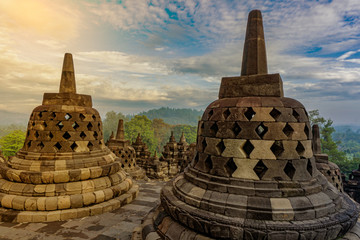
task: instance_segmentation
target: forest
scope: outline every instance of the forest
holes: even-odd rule
[[[135,141],[139,132],[143,140],[148,146],[149,150],[152,154],[156,151],[160,156],[164,146],[168,141],[172,130],[177,141],[179,141],[181,134],[183,133],[188,143],[196,142],[197,124],[202,115],[202,111],[189,109],[159,108],[140,113],[136,115],[126,115],[112,111],[106,113],[103,119],[103,129],[105,143],[113,132],[116,133],[119,118],[124,120],[125,138],[131,142]],[[329,155],[329,160],[337,164],[340,168],[342,172],[348,176],[352,170],[357,169],[360,162],[360,127],[348,126],[333,126],[333,121],[330,119],[326,119],[321,116],[318,110],[309,111],[310,124],[318,124],[320,128],[322,152]],[[5,157],[14,155],[22,146],[25,139],[26,126],[22,125],[11,124],[0,126],[0,147]]]

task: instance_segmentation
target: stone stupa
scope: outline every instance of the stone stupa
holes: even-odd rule
[[[335,239],[345,234],[355,225],[359,215],[357,205],[345,195],[339,192],[316,168],[316,164],[312,149],[312,134],[306,110],[300,102],[283,96],[282,81],[279,74],[268,74],[261,11],[255,10],[249,13],[243,56],[241,76],[223,78],[220,86],[219,99],[211,103],[205,111],[199,124],[197,136],[197,153],[186,170],[164,186],[161,193],[161,205],[144,219],[141,231],[133,238],[148,239],[290,239]]]
[[[340,192],[343,192],[343,186],[341,172],[338,166],[334,163],[330,161],[328,155],[321,152],[320,134],[319,127],[316,123],[312,126],[313,142],[312,140],[313,145],[312,150],[313,148],[314,157],[316,162],[316,166],[319,171],[326,177],[328,181],[334,185]]]
[[[146,176],[145,171],[145,170],[140,167],[136,164],[136,152],[134,148],[130,145],[130,141],[124,139],[124,132],[123,119],[119,119],[117,132],[116,137],[110,138],[107,143],[107,147],[118,156],[121,162],[121,167],[135,179],[142,179]]]
[[[0,171],[2,178],[0,182],[0,196],[1,206],[0,211],[1,221],[20,222],[39,222],[64,220],[99,214],[116,209],[132,201],[138,195],[138,186],[134,184],[131,178],[126,174],[117,158],[104,144],[101,119],[98,111],[93,108],[91,96],[76,93],[75,76],[72,55],[66,52],[64,59],[59,93],[44,93],[42,105],[35,108],[30,116],[25,143],[22,149],[5,163],[0,163]]]

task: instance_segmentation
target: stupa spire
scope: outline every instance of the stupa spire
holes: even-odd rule
[[[75,75],[72,54],[68,53],[65,53],[64,58],[62,72],[60,85],[59,92],[62,93],[76,93]]]
[[[241,75],[243,76],[247,75],[266,74],[268,73],[267,68],[266,50],[263,26],[262,17],[260,10],[252,10],[248,16],[248,20],[243,52],[242,68]]]
[[[316,124],[314,124],[312,128],[313,140],[312,142],[313,146],[313,153],[316,154],[321,154],[321,148],[320,139],[320,135],[319,126]]]
[[[121,140],[125,139],[124,138],[124,132],[123,119],[119,119],[118,126],[117,130],[116,139]]]

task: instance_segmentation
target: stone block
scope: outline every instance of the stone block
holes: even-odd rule
[[[250,140],[251,143],[254,147],[253,151],[250,154],[250,158],[253,159],[276,159],[276,157],[270,148],[271,148],[274,142],[275,141],[265,140]]]
[[[226,157],[227,157],[246,158],[246,154],[243,149],[244,143],[245,145],[246,140],[240,139],[223,139],[223,142],[225,146],[225,150],[221,153],[221,156]]]
[[[64,221],[69,219],[73,219],[77,217],[77,210],[75,209],[67,209],[65,210],[61,210],[60,213],[60,217],[61,221]]]
[[[26,197],[20,196],[15,196],[13,199],[12,204],[12,208],[16,210],[23,210],[25,209],[25,205]]]
[[[46,197],[41,197],[37,198],[37,204],[36,202],[37,206],[37,209],[40,211],[45,211],[46,209]]]
[[[51,211],[47,213],[46,217],[46,221],[48,222],[59,221],[61,220],[60,215],[61,211]]]
[[[56,197],[48,197],[46,198],[45,199],[45,205],[46,211],[48,211],[57,210],[58,204],[58,198]]]
[[[67,209],[71,207],[71,205],[70,196],[59,196],[57,197],[58,199],[58,207],[56,208],[61,209]]]
[[[54,174],[54,182],[57,183],[62,183],[69,182],[69,176],[68,171],[63,170],[61,171],[55,171]]]
[[[289,221],[294,220],[294,212],[292,206],[290,202],[287,198],[270,198],[271,205],[272,211],[272,219],[275,221]]]
[[[89,193],[85,193],[81,196],[83,196],[83,202],[85,206],[90,205],[94,203],[95,203],[96,197],[95,199],[95,194],[91,192]]]
[[[25,210],[28,211],[36,211],[37,209],[37,198],[27,198],[25,202]]]
[[[237,178],[251,179],[255,180],[259,180],[259,178],[255,172],[254,173],[254,169],[259,160],[248,159],[234,158],[232,159],[237,167],[235,171],[235,172],[232,173],[232,177]]]
[[[1,200],[1,206],[7,208],[12,208],[13,204],[12,206],[13,199],[15,198],[15,195],[5,195]]]
[[[27,211],[23,212],[20,212],[17,216],[16,221],[20,223],[26,222],[30,222],[34,221],[32,219],[33,214],[30,212],[26,212]]]
[[[47,217],[47,212],[32,212],[32,221],[35,222],[45,222]]]

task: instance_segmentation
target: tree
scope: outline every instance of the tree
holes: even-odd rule
[[[358,163],[355,157],[351,159],[347,158],[346,153],[342,151],[340,151],[338,147],[341,143],[340,141],[334,141],[332,136],[335,131],[334,127],[332,127],[333,121],[330,119],[326,119],[320,116],[319,110],[313,110],[309,112],[309,119],[312,125],[314,124],[318,124],[320,129],[321,143],[321,148],[323,153],[328,154],[329,160],[337,164],[343,173],[347,175],[353,170],[357,167]]]
[[[182,133],[183,132],[187,142],[190,144],[191,143],[196,142],[197,132],[197,127],[188,125],[177,125],[172,128],[172,131],[174,131],[174,135],[177,141],[179,141],[180,137]]]
[[[156,151],[160,153],[162,152],[162,148],[166,143],[167,142],[170,135],[170,133],[171,125],[165,123],[163,119],[159,119],[155,118],[154,120],[153,118],[152,124],[154,131],[154,137],[155,137],[157,142]]]
[[[148,147],[150,152],[154,152],[156,150],[157,146],[157,140],[155,137],[154,133],[154,129],[152,121],[147,118],[146,116],[142,115],[135,115],[130,121],[125,123],[125,138],[131,141],[131,143],[135,141],[138,134],[139,132],[141,135],[142,140],[146,143]]]
[[[113,111],[109,111],[111,112],[107,112],[105,118],[103,122],[103,128],[104,140],[105,142],[108,140],[110,136],[112,131],[116,134],[119,119],[123,119],[125,124],[129,119],[123,114],[121,112],[117,113]]]
[[[13,156],[14,156],[19,149],[22,148],[23,145],[25,140],[25,132],[20,130],[15,130],[10,133],[0,138],[0,146],[4,156],[6,157]]]

